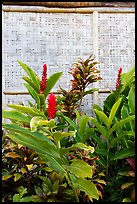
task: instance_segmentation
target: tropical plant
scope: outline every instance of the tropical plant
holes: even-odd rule
[[[72,119],[74,119],[76,118],[75,109],[76,109],[81,106],[84,95],[85,96],[89,94],[92,94],[93,92],[99,90],[96,88],[88,89],[89,85],[98,81],[102,79],[99,75],[100,71],[94,66],[100,62],[95,62],[94,59],[93,55],[90,55],[88,59],[84,60],[81,58],[77,59],[79,60],[72,65],[75,67],[71,68],[71,72],[68,72],[72,75],[73,79],[69,81],[71,81],[72,85],[70,90],[66,90],[61,87],[60,86],[60,90],[58,92],[63,96],[58,96],[58,99],[61,111],[62,112],[67,116]]]
[[[96,115],[96,119],[94,118],[90,118],[94,126],[94,134],[92,134],[92,140],[96,146],[95,149],[95,155],[100,157],[97,162],[99,162],[102,170],[105,170],[106,174],[106,179],[107,183],[106,192],[111,191],[113,185],[114,192],[109,196],[111,200],[120,199],[116,201],[121,201],[123,194],[119,189],[121,183],[125,181],[121,180],[117,175],[119,169],[125,168],[125,164],[124,160],[135,155],[135,78],[134,74],[135,68],[133,67],[126,73],[121,74],[121,68],[119,73],[117,82],[116,91],[114,91],[108,96],[104,102],[104,106],[103,109],[96,104],[94,104],[94,111]],[[117,190],[120,192],[116,195]],[[116,196],[112,198],[112,194]],[[119,198],[117,197],[119,194]],[[117,184],[116,183],[117,180]],[[117,189],[116,188],[117,185]]]
[[[44,177],[38,177],[43,180],[42,186],[43,190],[36,188],[36,193],[39,194],[38,191],[42,192],[44,191],[44,200],[49,200],[51,199],[56,201],[60,186],[64,180],[67,182],[67,190],[65,186],[65,195],[70,194],[74,195],[72,199],[75,201],[78,201],[84,197],[80,195],[87,196],[89,200],[99,200],[99,192],[96,186],[92,180],[93,172],[93,166],[89,164],[81,158],[72,158],[68,155],[75,154],[75,151],[83,150],[86,154],[86,155],[94,153],[94,147],[85,144],[79,141],[75,141],[75,143],[71,145],[66,148],[61,145],[61,140],[66,137],[75,137],[75,130],[67,131],[69,132],[64,131],[64,126],[61,130],[60,124],[53,118],[57,115],[56,102],[56,97],[50,92],[53,87],[62,74],[63,73],[59,73],[53,74],[48,80],[46,74],[47,68],[44,64],[43,69],[43,73],[41,81],[31,68],[25,64],[19,61],[19,63],[28,75],[30,77],[22,77],[29,84],[25,84],[30,94],[35,100],[35,104],[30,104],[29,102],[30,107],[22,105],[11,104],[7,105],[14,110],[3,110],[3,117],[8,119],[12,122],[8,123],[6,121],[3,125],[4,130],[7,130],[6,136],[16,143],[22,145],[27,148],[36,153],[50,169],[59,175],[60,180],[55,182],[51,179],[47,178],[47,176],[45,173]],[[18,194],[14,196],[14,200],[31,199],[23,197],[26,192],[25,189],[24,194]],[[33,199],[40,199],[33,194]],[[46,107],[46,98],[48,102],[48,107]],[[100,181],[95,180],[95,184]],[[47,181],[49,184],[47,187]]]

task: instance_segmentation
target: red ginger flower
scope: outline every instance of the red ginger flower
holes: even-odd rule
[[[116,89],[117,91],[121,82],[121,78],[120,77],[122,72],[122,68],[119,68],[118,73],[117,79],[116,82]]]
[[[47,100],[48,100],[48,106],[47,110],[49,119],[53,119],[57,111],[56,106],[56,98],[54,94],[52,93],[50,93]]]
[[[43,67],[42,80],[41,78],[40,85],[40,93],[44,94],[45,88],[46,90],[47,76],[47,65],[45,64],[44,63]]]

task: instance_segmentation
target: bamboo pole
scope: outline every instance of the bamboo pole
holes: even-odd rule
[[[18,2],[13,2],[7,1],[9,2],[2,2],[3,5],[15,5],[32,6],[38,6],[55,7],[67,8],[86,7],[109,7],[107,6],[112,7],[135,7],[135,2],[42,2],[44,1],[40,2],[24,2],[16,1]]]
[[[93,21],[92,25],[93,29],[93,52],[95,57],[95,61],[98,61],[98,11],[94,11],[93,14]],[[95,91],[93,94],[93,104],[98,104],[98,91]],[[97,88],[99,87],[99,83],[97,82],[93,84],[93,88]]]
[[[20,92],[22,91],[18,92],[16,92],[10,91],[12,92],[7,91],[3,91],[3,94],[6,95],[29,95],[29,92],[22,92],[24,91]],[[114,90],[99,90],[98,93],[109,93]],[[58,92],[52,92],[55,94],[61,94]],[[93,94],[92,92],[91,94]]]
[[[5,12],[27,12],[44,13],[79,13],[90,14],[94,12],[94,11],[98,11],[100,13],[135,13],[135,8],[119,8],[111,7],[113,8],[107,7],[96,7],[80,8],[51,8],[45,7],[23,6],[4,6],[3,4],[2,9]]]

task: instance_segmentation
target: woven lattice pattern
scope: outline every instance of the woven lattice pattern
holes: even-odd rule
[[[56,72],[62,71],[63,75],[55,87],[53,91],[57,91],[60,84],[64,89],[69,89],[69,87],[71,76],[68,72],[72,65],[72,63],[76,61],[78,57],[87,58],[93,51],[93,35],[94,29],[92,25],[93,23],[93,14],[67,13],[42,13],[8,12],[4,12],[3,17],[3,91],[19,92],[28,91],[24,88],[22,77],[25,73],[17,62],[19,60],[25,63],[35,70],[35,71],[40,77],[42,73],[42,66],[45,62],[48,67],[48,76]],[[114,14],[116,13],[109,14],[99,13],[98,26],[99,59],[100,65],[97,67],[100,69],[103,80],[99,84],[99,88],[104,89],[111,90],[115,89],[115,83],[119,67],[122,67],[124,71],[128,70],[135,62],[134,58],[135,40],[135,15],[132,13]],[[29,96],[27,95],[7,95],[3,97],[4,106],[9,103],[16,103],[23,100],[23,101],[28,100]],[[88,95],[84,100],[82,109],[90,115],[92,111],[92,95]],[[103,102],[108,94],[99,94],[99,102],[98,104],[102,106]]]
[[[115,84],[118,72],[118,70],[121,66],[123,68],[123,72],[125,72],[133,66],[135,62],[135,15],[133,14],[118,14],[120,13],[114,14],[101,14],[103,13],[99,14],[99,19],[98,24],[99,22],[98,30],[99,36],[98,40],[99,44],[99,57],[101,74],[103,77],[103,79],[100,84],[101,89],[108,89],[112,90],[115,89]]]

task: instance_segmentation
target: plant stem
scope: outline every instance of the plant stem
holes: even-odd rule
[[[106,157],[107,161],[106,172],[106,179],[108,183],[108,175],[109,161],[109,150],[110,146],[109,148],[109,142],[107,140],[107,159]]]

